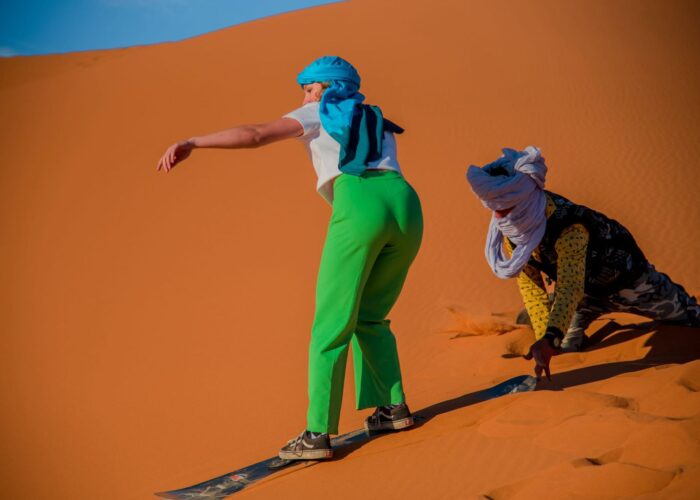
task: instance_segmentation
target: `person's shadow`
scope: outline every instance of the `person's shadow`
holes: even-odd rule
[[[611,321],[592,335],[588,340],[585,351],[601,350],[625,342],[631,341],[643,335],[652,334],[641,347],[650,348],[640,359],[626,361],[606,363],[553,374],[551,383],[545,379],[537,383],[537,390],[559,390],[598,381],[664,364],[675,363],[684,363],[700,358],[700,329],[691,328],[653,322],[649,322],[628,326],[623,326]],[[221,500],[245,488],[251,483],[275,473],[279,466],[271,467],[280,460],[274,457],[186,488],[156,494],[161,497],[180,500],[184,499]],[[519,375],[490,388],[465,394],[456,398],[439,402],[414,412],[416,424],[406,431],[420,427],[439,415],[453,411],[511,393],[531,390],[533,378],[529,375]],[[369,442],[386,434],[369,434],[365,431],[359,430],[338,437],[332,440],[338,444],[332,460],[341,460]],[[313,465],[317,461],[312,461],[305,465]]]
[[[552,381],[539,383],[537,390],[557,390],[607,379],[623,374],[642,370],[659,365],[686,363],[700,358],[700,329],[653,321],[624,326],[611,321],[589,337],[584,350],[586,352],[600,350],[633,340],[643,335],[651,334],[642,347],[649,349],[643,357],[633,360],[608,363],[580,368],[552,375]]]
[[[652,321],[626,326],[611,321],[589,337],[584,350],[588,352],[608,348],[618,344],[631,341],[641,336],[651,333],[651,337],[643,343],[643,347],[649,347],[648,352],[640,359],[626,361],[605,363],[553,374],[551,382],[544,379],[537,383],[537,390],[559,390],[598,381],[664,364],[675,363],[684,363],[700,358],[700,329]],[[508,388],[523,382],[528,376],[515,377],[489,389],[473,392],[428,406],[415,412],[416,424],[408,430],[416,429],[439,415],[483,402],[508,393]],[[386,434],[378,434],[344,446],[335,454],[334,459],[342,459],[372,440]]]
[[[528,392],[534,389],[535,385],[534,376],[526,375],[519,375],[486,389],[468,393],[458,397],[433,404],[417,411],[413,412],[414,425],[405,431],[409,431],[419,428],[437,416],[446,413],[502,396],[518,392]],[[340,460],[373,440],[394,432],[361,433],[357,431],[348,435],[352,435],[351,439],[344,439],[344,436],[339,436],[337,446],[334,442],[334,460]]]

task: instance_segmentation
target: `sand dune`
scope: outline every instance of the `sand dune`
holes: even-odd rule
[[[260,20],[178,43],[110,51],[0,60],[0,119],[4,125],[0,171],[0,256],[4,281],[0,311],[4,359],[0,369],[4,466],[0,473],[6,498],[59,499],[141,499],[157,491],[193,483],[267,457],[304,426],[306,359],[315,277],[329,210],[314,190],[314,175],[300,146],[290,142],[255,151],[200,151],[165,177],[154,172],[158,156],[172,141],[232,125],[275,118],[298,106],[302,98],[293,77],[311,58],[335,52],[354,62],[363,74],[363,92],[408,131],[399,139],[402,168],[421,196],[427,221],[424,245],[393,316],[410,405],[416,409],[468,394],[532,369],[519,355],[528,347],[532,332],[511,326],[520,301],[514,283],[494,279],[484,262],[482,244],[489,217],[463,181],[466,166],[491,161],[503,146],[539,145],[548,161],[548,187],[627,224],[653,263],[689,288],[700,291],[700,207],[697,203],[700,117],[699,9],[693,2],[583,1],[432,2],[356,0]],[[251,498],[315,498],[332,492],[336,498],[530,498],[548,493],[557,498],[692,498],[700,488],[700,340],[696,330],[658,325],[633,316],[619,315],[594,323],[596,346],[587,352],[556,357],[553,381],[535,392],[462,407],[440,414],[418,429],[375,440],[342,459],[270,481],[241,494]],[[352,409],[352,380],[348,380],[340,431],[359,427],[365,415]]]
[[[686,337],[695,333],[692,329],[653,326],[645,329],[633,338],[616,339],[625,335],[626,327],[610,335],[590,352],[564,355],[556,359],[557,376],[533,394],[514,395],[471,406],[459,407],[435,417],[417,430],[373,441],[320,471],[311,469],[262,484],[245,493],[249,498],[277,498],[288,492],[303,492],[316,499],[332,489],[338,498],[356,498],[364,494],[397,498],[625,498],[649,495],[643,498],[694,498],[697,492],[700,445],[698,431],[700,361],[688,359],[697,357],[700,341]],[[469,381],[463,387],[489,385],[487,373],[478,363],[478,358],[487,357],[493,362],[519,332],[511,332],[502,337],[464,338],[447,341],[455,344],[446,356],[462,359],[461,369],[451,376]],[[501,360],[499,376],[524,370],[522,359]],[[453,367],[441,359],[436,364],[444,372]],[[652,346],[665,345],[666,352],[657,356]],[[486,342],[468,346],[468,353],[460,352],[464,343]],[[681,339],[685,343],[672,352],[670,346]],[[434,380],[418,384],[421,388],[442,381]],[[474,364],[478,373],[472,374],[469,367]],[[632,326],[619,317],[622,326]],[[635,355],[647,349],[647,356]],[[616,348],[623,342],[626,349]],[[348,478],[364,478],[355,482]]]

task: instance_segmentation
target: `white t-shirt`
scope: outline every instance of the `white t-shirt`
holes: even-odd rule
[[[320,121],[319,102],[311,102],[283,116],[294,119],[302,125],[304,132],[298,139],[303,142],[309,154],[318,177],[317,190],[322,197],[332,204],[333,196],[333,180],[342,173],[338,167],[340,156],[340,144],[327,133],[323,128]],[[395,139],[393,134],[385,131],[381,159],[368,163],[368,169],[383,170],[392,170],[400,172],[400,167],[397,160]]]

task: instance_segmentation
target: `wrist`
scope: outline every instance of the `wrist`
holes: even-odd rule
[[[192,137],[183,141],[183,145],[185,145],[192,149],[199,147],[199,146],[197,142],[197,137]]]
[[[555,327],[548,327],[543,337],[547,340],[552,348],[556,349],[560,349],[561,342],[564,336],[563,332],[559,329]]]

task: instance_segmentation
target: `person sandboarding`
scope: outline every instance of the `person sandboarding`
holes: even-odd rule
[[[281,448],[279,458],[290,460],[330,459],[333,455],[329,434],[337,434],[348,350],[352,343],[357,409],[376,408],[364,423],[368,431],[391,431],[413,426],[413,418],[406,403],[395,337],[386,318],[397,299],[422,240],[423,222],[420,200],[403,176],[397,159],[395,134],[404,132],[401,128],[384,118],[380,107],[363,104],[365,98],[359,91],[361,80],[355,68],[341,57],[325,56],[312,62],[296,78],[304,93],[303,105],[279,119],[259,125],[245,125],[182,141],[169,147],[158,163],[158,169],[167,172],[184,160],[197,148],[251,148],[297,137],[306,148],[318,177],[317,192],[333,206],[317,279],[316,304],[309,350],[307,424],[305,430]]]
[[[544,189],[547,167],[539,149],[530,145],[523,152],[506,148],[499,159],[480,168],[473,165],[468,168],[467,179],[477,197],[493,212],[485,246],[486,259],[495,275],[504,279],[516,277],[536,338],[525,357],[536,361],[535,373],[539,381],[543,371],[550,378],[549,362],[555,353],[578,351],[585,347],[585,331],[594,319],[609,312],[630,312],[656,320],[700,328],[700,308],[695,297],[690,296],[681,285],[674,283],[667,275],[657,271],[648,261],[630,233],[622,224],[590,208],[576,204],[562,196]],[[552,302],[547,292],[542,275],[555,283]]]
[[[276,456],[226,473],[183,488],[157,492],[156,496],[172,500],[222,500],[251,487],[281,471],[299,471],[323,462],[323,460],[284,460]],[[513,394],[533,391],[536,387],[535,377],[528,375],[520,375],[499,383],[492,387],[457,398],[432,405],[417,412],[414,416],[424,422],[447,411],[451,411],[464,405],[472,405]],[[336,453],[342,454],[344,449],[352,448],[377,436],[363,428],[332,438],[332,444]]]

